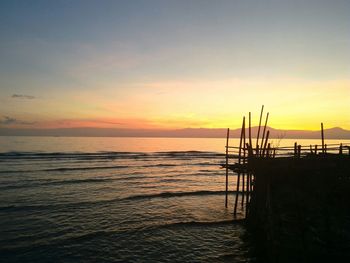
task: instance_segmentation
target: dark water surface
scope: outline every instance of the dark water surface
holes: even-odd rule
[[[256,262],[253,243],[242,222],[232,222],[232,198],[228,209],[224,208],[225,171],[219,167],[224,161],[223,148],[225,142],[221,139],[167,139],[125,138],[54,138],[0,137],[0,261],[5,262]],[[234,183],[230,183],[230,190],[234,189]]]

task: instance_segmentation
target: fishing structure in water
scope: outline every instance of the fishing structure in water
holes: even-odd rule
[[[321,122],[321,145],[300,145],[296,142],[291,147],[274,147],[269,141],[270,133],[267,127],[269,113],[266,114],[264,126],[262,124],[264,106],[262,105],[255,144],[253,143],[250,111],[248,118],[248,130],[246,126],[246,119],[243,117],[239,146],[229,146],[229,129],[227,129],[225,164],[226,171],[225,206],[228,207],[229,179],[230,175],[234,175],[236,180],[233,203],[233,217],[244,217],[249,227],[265,245],[265,249],[271,262],[310,262],[310,260],[341,259],[350,259],[350,144],[325,144],[323,124]]]

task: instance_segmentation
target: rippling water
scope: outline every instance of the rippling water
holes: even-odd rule
[[[224,170],[219,168],[224,159],[222,152],[225,140],[217,139],[162,139],[128,138],[56,138],[2,137],[0,152],[0,243],[1,259],[5,262],[156,262],[251,262],[256,261],[248,235],[243,224],[239,222],[232,222],[232,207],[224,209]]]

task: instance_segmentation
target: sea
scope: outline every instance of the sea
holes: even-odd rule
[[[242,220],[245,211],[239,210],[236,218],[233,217],[233,192],[235,188],[235,174],[230,174],[229,183],[229,205],[225,209],[225,169],[221,168],[225,161],[225,139],[201,138],[143,138],[35,137],[4,137],[0,138],[0,262],[260,262],[258,253],[259,247]],[[295,140],[274,140],[278,146],[293,145]],[[320,140],[297,140],[302,145],[320,144]],[[230,139],[230,145],[239,146],[239,139]],[[327,140],[333,145],[341,141]]]

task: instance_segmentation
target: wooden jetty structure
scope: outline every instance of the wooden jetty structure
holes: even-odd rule
[[[264,108],[262,106],[258,130],[256,138],[252,138],[251,127],[251,113],[249,113],[247,129],[245,117],[243,119],[239,146],[229,146],[229,130],[227,131],[226,150],[226,201],[224,205],[228,206],[227,201],[229,179],[232,174],[235,181],[234,201],[232,205],[234,217],[244,217],[248,227],[254,235],[266,257],[268,262],[350,262],[350,144],[325,144],[323,122],[320,133],[321,145],[300,145],[296,142],[291,147],[274,147],[269,141],[269,132],[266,125],[270,114],[266,114],[264,126],[261,126]],[[248,130],[248,138],[245,137]]]

